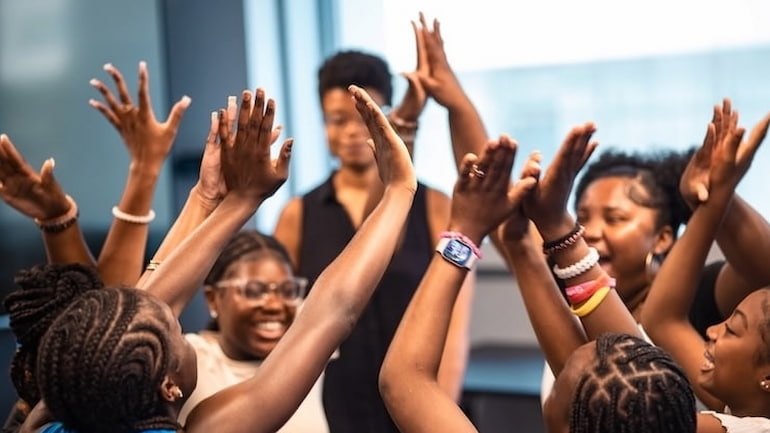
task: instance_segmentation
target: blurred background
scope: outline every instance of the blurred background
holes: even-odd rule
[[[770,29],[762,19],[770,15],[770,2],[755,0],[692,0],[635,2],[546,0],[524,2],[409,0],[0,0],[0,132],[7,133],[34,168],[49,157],[56,158],[56,177],[79,204],[81,225],[95,254],[99,250],[127,175],[128,155],[116,131],[86,101],[100,96],[87,82],[94,77],[109,81],[101,66],[109,62],[121,69],[135,96],[138,61],[148,61],[153,107],[160,118],[184,94],[193,98],[155,196],[150,253],[159,242],[196,179],[210,112],[226,104],[226,97],[261,85],[278,103],[278,115],[286,136],[296,137],[290,180],[260,211],[251,224],[269,233],[288,198],[305,192],[325,178],[334,166],[325,144],[316,85],[316,71],[323,58],[342,48],[355,48],[381,55],[391,63],[398,102],[406,83],[398,74],[415,68],[415,48],[410,22],[423,10],[429,19],[440,18],[448,58],[480,111],[490,134],[508,133],[519,141],[522,154],[541,149],[546,163],[571,125],[593,119],[601,146],[633,149],[684,148],[700,143],[714,104],[729,96],[741,114],[741,123],[751,128],[770,108]],[[542,360],[513,280],[487,245],[488,254],[479,270],[471,331],[472,352],[463,405],[483,432],[524,431],[541,431],[537,398]],[[419,177],[427,184],[449,193],[455,178],[445,111],[430,102],[420,124],[415,159]],[[40,236],[33,222],[0,204],[0,298],[11,289],[14,271],[45,260]],[[769,187],[761,174],[770,169],[769,149],[761,149],[738,191],[766,217],[770,217]],[[5,371],[15,344],[0,308],[0,365]],[[199,298],[181,318],[187,331],[196,331],[208,318]],[[15,398],[6,373],[0,375],[0,417]]]

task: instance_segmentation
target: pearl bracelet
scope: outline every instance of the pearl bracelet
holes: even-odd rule
[[[576,277],[586,272],[598,263],[600,257],[597,250],[593,247],[589,247],[587,255],[577,262],[564,268],[560,268],[558,265],[554,265],[553,270],[554,274],[560,279],[565,280]]]
[[[117,206],[113,206],[112,211],[113,216],[117,219],[130,223],[137,224],[148,224],[154,220],[156,216],[155,212],[151,209],[147,215],[139,216],[126,213],[120,210]]]

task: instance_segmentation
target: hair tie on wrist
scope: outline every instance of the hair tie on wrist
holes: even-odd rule
[[[42,231],[49,233],[59,233],[72,226],[77,220],[79,215],[79,211],[76,202],[68,195],[64,196],[70,205],[69,209],[62,215],[58,217],[50,219],[42,220],[35,218],[34,221]]]
[[[157,214],[151,208],[147,215],[141,216],[134,215],[126,213],[120,210],[117,206],[113,206],[112,211],[113,216],[117,219],[130,223],[137,224],[148,224],[154,220]]]

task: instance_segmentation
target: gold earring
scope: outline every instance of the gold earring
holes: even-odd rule
[[[177,387],[176,390],[176,394],[178,399],[180,399],[184,397],[184,395],[181,389]]]
[[[760,382],[760,386],[762,389],[767,391],[770,390],[770,382],[766,381],[768,380],[763,380],[761,381]]]

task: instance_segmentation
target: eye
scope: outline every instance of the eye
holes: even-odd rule
[[[733,328],[730,328],[729,324],[725,323],[725,330],[726,334],[733,335],[738,335],[731,329]]]
[[[267,285],[260,281],[249,281],[244,285],[243,289],[244,297],[251,299],[258,299],[262,297],[266,293],[267,289]]]

